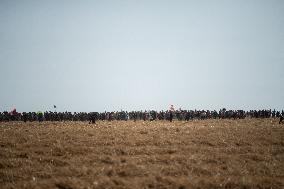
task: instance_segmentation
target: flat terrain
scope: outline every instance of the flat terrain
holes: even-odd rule
[[[30,123],[16,122],[0,123],[0,188],[57,188],[61,189],[92,188],[173,188],[181,189],[192,188],[284,188],[284,125],[279,125],[278,120],[270,119],[246,119],[242,120],[210,120],[183,122],[175,121],[171,123],[163,121],[144,122],[140,121],[136,122],[128,121],[99,122],[95,125],[90,125],[85,122],[46,122],[40,123],[36,122]]]

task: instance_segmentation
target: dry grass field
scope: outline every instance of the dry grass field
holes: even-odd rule
[[[142,122],[127,121],[99,122],[94,126],[84,122],[56,122],[30,123],[16,122],[0,123],[0,188],[53,188],[64,189],[87,188],[174,188],[178,189],[193,188],[284,188],[284,125],[278,125],[278,120],[268,119],[246,119],[242,120],[210,120],[183,122],[175,121],[171,123],[164,121]]]

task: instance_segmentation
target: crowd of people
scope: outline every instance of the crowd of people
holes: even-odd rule
[[[148,111],[124,111],[102,112],[73,112],[53,112],[49,111],[43,112],[25,112],[19,113],[15,109],[10,112],[6,111],[0,113],[0,122],[5,121],[22,121],[26,122],[39,121],[39,122],[46,121],[89,121],[89,123],[94,123],[98,120],[106,121],[119,120],[128,121],[126,120],[131,120],[135,121],[140,120],[146,121],[147,120],[151,121],[158,120],[166,120],[171,121],[175,120],[184,121],[188,121],[198,119],[202,120],[205,119],[233,119],[256,118],[280,118],[280,123],[283,121],[284,111],[268,110],[253,110],[249,111],[239,110],[227,110],[224,108],[218,111],[200,110],[175,110],[171,109],[166,111],[156,111],[152,110]]]

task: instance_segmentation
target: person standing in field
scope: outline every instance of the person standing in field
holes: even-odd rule
[[[91,112],[89,115],[89,124],[96,124],[97,117],[98,117],[96,112]]]
[[[40,111],[38,111],[37,114],[38,121],[41,122],[43,121],[43,113]]]
[[[173,105],[170,106],[169,115],[169,121],[172,122],[173,118],[173,113],[175,110]]]
[[[22,115],[23,120],[26,124],[27,120],[28,117],[26,112],[23,112]]]

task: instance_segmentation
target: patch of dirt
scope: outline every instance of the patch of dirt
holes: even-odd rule
[[[160,121],[145,122],[141,121],[116,121],[108,122],[98,121],[96,125],[90,125],[86,122],[54,122],[32,123],[12,122],[0,123],[0,188],[53,188],[64,189],[97,188],[165,188],[185,189],[190,188],[227,188],[284,188],[284,126],[277,123],[278,120],[270,119],[244,119],[242,120],[209,120],[182,122],[176,121],[172,122]]]

